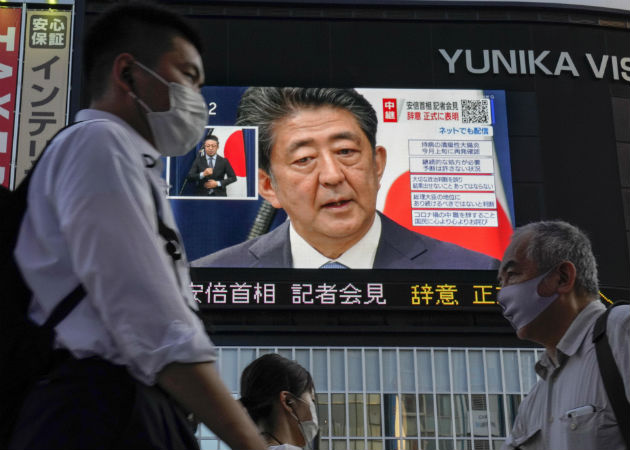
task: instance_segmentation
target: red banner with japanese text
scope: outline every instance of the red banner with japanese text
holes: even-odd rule
[[[67,123],[66,115],[68,92],[68,83],[71,25],[72,16],[70,11],[28,10],[25,28],[24,60],[15,180],[14,187],[20,183],[49,140]]]
[[[17,91],[17,84],[19,68],[19,58],[22,8],[1,8],[0,13],[0,184],[5,187],[9,187],[11,172],[11,163],[13,151],[14,128],[15,122],[15,110]]]

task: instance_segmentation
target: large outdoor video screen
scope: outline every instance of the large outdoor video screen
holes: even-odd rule
[[[509,241],[514,217],[505,97],[503,91],[469,90],[356,88],[358,92],[370,103],[378,119],[376,145],[386,149],[386,161],[375,200],[381,223],[377,254],[372,263],[372,268],[427,269],[493,269]],[[209,106],[209,122],[206,137],[214,136],[208,147],[218,155],[211,171],[205,172],[209,162],[204,140],[188,155],[167,160],[166,171],[173,208],[190,261],[213,261],[203,267],[304,268],[293,262],[288,217],[294,214],[291,207],[274,208],[264,204],[259,187],[259,145],[257,124],[237,127],[235,123],[241,98],[247,87],[203,87],[202,92]],[[454,245],[435,247],[436,258],[430,257],[432,244],[409,243],[407,230],[431,243],[444,242]],[[267,250],[281,252],[284,256],[267,257],[258,254]],[[382,250],[384,240],[396,240],[400,236],[400,243],[392,242],[389,251]],[[207,174],[213,172],[221,178],[219,183],[211,182]],[[403,253],[395,262],[388,261],[392,253]],[[253,238],[259,240],[257,245],[242,244]],[[207,257],[221,251],[219,258]],[[416,247],[416,254],[406,254]],[[279,151],[272,144],[271,151]]]

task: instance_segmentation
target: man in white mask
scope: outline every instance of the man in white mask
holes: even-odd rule
[[[90,96],[90,108],[79,112],[75,124],[57,135],[34,170],[28,193],[28,204],[15,251],[16,261],[33,294],[28,315],[40,325],[70,292],[80,292],[80,301],[55,329],[56,360],[49,373],[30,391],[18,416],[10,448],[113,448],[198,449],[191,412],[234,449],[261,449],[265,445],[252,421],[222,383],[215,367],[216,351],[194,309],[187,264],[162,181],[160,155],[182,155],[201,140],[208,115],[200,89],[204,76],[199,37],[184,20],[159,7],[129,4],[117,7],[98,17],[85,39],[84,71]]]
[[[596,261],[589,240],[583,232],[564,221],[531,223],[515,230],[512,240],[504,255],[499,271],[499,278],[502,288],[499,294],[499,304],[520,338],[535,342],[545,347],[546,351],[534,367],[540,379],[521,404],[510,435],[502,449],[612,450],[625,448],[621,430],[603,384],[593,340],[593,328],[597,319],[604,313],[605,307],[599,299]],[[625,305],[612,308],[608,316],[606,336],[625,388],[625,401],[630,401],[630,308]]]

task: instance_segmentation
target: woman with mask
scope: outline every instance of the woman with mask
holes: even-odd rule
[[[301,449],[314,450],[319,447],[319,431],[315,400],[314,384],[310,373],[297,363],[277,354],[265,354],[248,365],[241,375],[241,401],[265,438],[270,450],[292,450]]]

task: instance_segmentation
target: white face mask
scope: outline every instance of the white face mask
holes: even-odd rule
[[[318,417],[314,402],[308,401],[309,409],[312,419],[307,421],[301,421],[294,411],[294,416],[296,419],[301,432],[304,438],[305,443],[304,450],[317,450],[319,447],[319,440],[318,438],[319,434]],[[298,397],[294,397],[299,401],[304,402],[304,400]]]
[[[192,89],[175,82],[168,82],[162,77],[141,63],[133,61],[140,67],[168,86],[169,93],[170,109],[162,112],[154,112],[134,93],[130,91],[129,95],[133,97],[144,110],[153,136],[156,149],[164,156],[180,156],[185,154],[193,148],[203,137],[208,116],[208,112],[203,96]]]
[[[554,302],[558,297],[557,293],[547,297],[540,296],[538,293],[538,287],[540,283],[553,269],[539,276],[524,282],[504,287],[499,291],[498,298],[498,303],[502,307],[504,317],[512,324],[513,328],[517,331],[526,325],[530,323]]]

